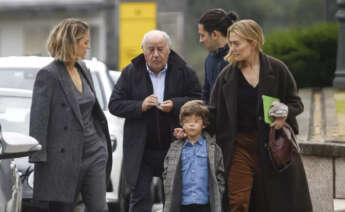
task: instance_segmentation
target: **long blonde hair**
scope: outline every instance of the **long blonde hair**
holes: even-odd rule
[[[68,62],[75,61],[79,59],[76,55],[76,50],[75,48],[77,44],[89,30],[88,24],[78,19],[68,18],[63,20],[52,29],[50,33],[49,37],[47,41],[47,46],[49,54],[56,59],[64,62]]]
[[[227,61],[232,64],[236,64],[233,54],[231,50],[231,45],[229,41],[230,39],[230,32],[237,34],[237,35],[251,43],[256,43],[255,47],[255,51],[259,52],[262,51],[262,47],[264,43],[264,37],[262,29],[254,20],[249,19],[245,19],[236,22],[229,27],[227,31],[227,41],[230,48],[230,50],[226,56],[223,58]]]

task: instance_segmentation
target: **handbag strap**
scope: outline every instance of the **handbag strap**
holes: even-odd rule
[[[274,141],[276,136],[276,130],[272,127],[270,127],[269,138],[269,143],[272,141]]]

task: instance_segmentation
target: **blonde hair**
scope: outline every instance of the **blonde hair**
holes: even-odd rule
[[[208,112],[209,112],[208,108],[202,100],[191,100],[187,102],[186,102],[181,108],[179,116],[181,126],[182,124],[183,126],[183,122],[186,116],[196,115],[201,117],[203,121],[203,123],[206,127],[209,123],[208,118]]]
[[[75,48],[77,44],[84,36],[89,30],[89,27],[87,23],[77,19],[72,18],[68,18],[63,20],[52,29],[48,38],[47,42],[47,46],[49,54],[56,59],[64,62],[68,62],[75,61],[79,59],[76,55],[76,50]]]
[[[262,51],[262,47],[264,43],[264,37],[262,29],[254,20],[249,19],[245,19],[236,22],[229,27],[227,31],[227,39],[230,49],[229,53],[223,58],[227,61],[232,64],[236,64],[233,54],[231,50],[231,46],[229,42],[230,38],[230,32],[237,34],[240,37],[246,40],[251,43],[256,43],[255,48],[256,51],[258,52]]]

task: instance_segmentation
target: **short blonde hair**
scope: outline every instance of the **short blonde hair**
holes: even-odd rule
[[[79,59],[76,55],[76,50],[75,48],[77,44],[84,36],[89,31],[89,27],[87,23],[80,20],[72,18],[68,18],[63,20],[52,29],[50,33],[49,37],[47,41],[47,46],[49,54],[56,59],[64,62],[68,62],[75,61]]]
[[[230,38],[230,32],[237,34],[240,37],[246,40],[251,43],[252,43],[254,40],[256,44],[255,49],[258,52],[262,51],[262,47],[264,43],[264,37],[262,28],[253,20],[249,19],[245,19],[236,22],[229,27],[227,31],[227,40],[229,44],[231,50],[231,46],[229,42]],[[227,55],[223,58],[227,61],[232,64],[236,63],[235,62],[234,57],[232,51],[229,51]]]
[[[179,116],[181,126],[182,124],[183,126],[183,122],[186,116],[196,115],[201,117],[203,121],[203,123],[206,127],[209,123],[208,119],[208,115],[209,111],[208,108],[202,100],[191,100],[187,102],[181,107],[181,108]]]

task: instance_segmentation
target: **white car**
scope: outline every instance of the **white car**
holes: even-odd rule
[[[5,131],[12,131],[16,132],[20,131],[21,133],[28,134],[29,125],[29,121],[28,117],[30,112],[31,98],[31,93],[28,95],[27,93],[32,91],[35,77],[39,69],[45,66],[53,60],[51,57],[22,56],[24,57],[0,57],[0,88],[10,88],[13,90],[13,95],[22,96],[22,103],[8,101],[4,101],[0,106],[0,110],[6,107],[7,114],[3,115],[3,121],[8,123],[3,126]],[[114,73],[110,76],[105,64],[95,59],[91,60],[85,60],[86,65],[91,71],[97,98],[107,118],[111,138],[113,146],[113,159],[111,177],[111,185],[108,189],[106,197],[107,201],[112,207],[116,206],[117,211],[123,211],[127,208],[128,190],[123,179],[121,181],[122,165],[122,152],[123,131],[124,119],[111,115],[108,110],[108,102],[114,85],[114,81],[121,73]],[[28,163],[28,158],[16,160],[17,165],[21,172],[24,184],[23,195],[24,205],[35,206],[31,200],[32,196],[33,174],[33,165]],[[29,103],[24,102],[29,98]],[[0,99],[2,94],[0,89]]]
[[[22,185],[19,173],[15,163],[14,164],[13,158],[23,157],[41,149],[41,146],[36,139],[18,133],[14,133],[6,132],[2,133],[1,124],[0,126],[0,212],[21,212],[22,198]]]

